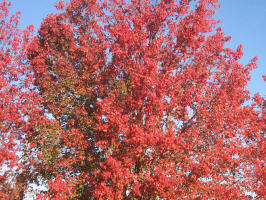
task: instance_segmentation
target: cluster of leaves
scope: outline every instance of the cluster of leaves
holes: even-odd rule
[[[13,163],[5,170],[10,173],[15,165],[16,171],[15,176],[21,177],[20,186],[26,191],[30,184],[45,185],[47,190],[38,193],[36,199],[209,199],[248,199],[248,193],[253,193],[258,198],[265,198],[264,141],[263,129],[265,120],[263,98],[257,93],[252,100],[246,87],[252,69],[256,67],[256,57],[246,65],[239,64],[239,60],[243,54],[241,45],[235,50],[224,47],[231,38],[224,35],[213,15],[218,7],[217,0],[130,0],[72,0],[65,2],[61,0],[55,5],[61,12],[48,15],[41,24],[38,35],[29,41],[30,30],[18,33],[23,35],[23,45],[16,44],[16,40],[4,35],[8,44],[3,43],[3,53],[8,60],[3,62],[3,72],[0,98],[9,103],[1,105],[6,111],[0,113],[2,135],[8,137],[9,143],[4,143],[6,139],[2,138],[0,164]],[[19,162],[15,155],[15,143],[10,146],[11,141],[17,142],[22,147]],[[14,38],[20,38],[15,27],[6,29]],[[1,180],[1,189],[4,190],[9,177],[5,174]],[[25,192],[16,197],[1,195],[7,199],[23,198]],[[12,84],[11,78],[20,76],[20,82]],[[3,1],[1,8],[5,11],[7,2]],[[5,30],[6,25],[2,22],[1,29]],[[8,54],[9,45],[12,53]]]

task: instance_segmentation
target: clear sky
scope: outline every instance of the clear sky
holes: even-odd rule
[[[217,12],[216,17],[222,20],[221,26],[226,34],[232,36],[230,47],[236,48],[240,44],[244,44],[244,56],[241,63],[245,64],[255,56],[259,57],[258,63],[259,67],[252,72],[252,79],[248,87],[252,94],[259,92],[261,93],[263,97],[266,97],[266,82],[263,81],[262,75],[266,73],[266,0],[220,0],[221,8]],[[56,0],[10,0],[12,4],[11,12],[20,10],[22,12],[21,21],[21,28],[31,24],[38,28],[43,17],[44,17],[49,13],[56,11],[53,6]]]

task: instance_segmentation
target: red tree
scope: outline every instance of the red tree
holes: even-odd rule
[[[158,1],[144,0],[120,1],[72,0],[68,3],[59,0],[57,7],[63,12],[49,15],[42,24],[35,38],[28,49],[28,58],[33,69],[36,87],[40,95],[29,113],[25,139],[27,156],[27,162],[30,166],[28,183],[47,184],[48,191],[37,197],[52,199],[248,199],[248,192],[254,192],[257,198],[265,198],[264,185],[265,175],[263,166],[264,162],[264,138],[263,131],[265,118],[263,112],[263,99],[257,93],[252,100],[246,86],[250,76],[250,72],[256,65],[256,57],[246,65],[239,64],[239,60],[243,54],[241,45],[235,50],[223,46],[231,38],[225,36],[220,28],[216,28],[218,21],[212,18],[218,5],[216,0],[181,1],[167,0]]]
[[[25,164],[26,159],[24,150],[26,145],[24,140],[25,136],[24,132],[26,123],[25,119],[27,115],[30,96],[34,93],[29,89],[32,84],[31,80],[32,74],[28,66],[26,52],[27,47],[31,37],[32,27],[29,27],[25,30],[21,30],[17,28],[20,14],[19,12],[13,15],[9,15],[9,9],[10,3],[4,0],[0,2],[0,137],[0,199],[17,199],[23,197],[26,184],[24,164]]]

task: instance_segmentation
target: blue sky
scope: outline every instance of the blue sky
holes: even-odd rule
[[[226,34],[232,36],[232,39],[229,45],[230,47],[235,48],[240,44],[244,44],[244,56],[241,61],[241,63],[245,64],[255,56],[259,57],[258,63],[259,67],[252,72],[252,79],[249,83],[248,87],[252,94],[259,92],[264,97],[266,97],[266,82],[263,82],[262,75],[266,73],[266,0],[220,0],[221,9],[217,10],[216,17],[222,20],[221,26]],[[49,13],[57,11],[53,6],[56,0],[10,0],[12,4],[11,12],[20,10],[22,12],[21,21],[21,28],[31,24],[38,28],[42,19]]]

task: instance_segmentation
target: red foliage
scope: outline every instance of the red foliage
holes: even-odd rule
[[[29,167],[27,182],[47,186],[48,191],[37,197],[43,199],[248,199],[247,192],[254,192],[259,199],[265,197],[264,140],[263,132],[265,119],[264,110],[264,100],[258,93],[252,100],[246,86],[250,76],[250,72],[256,65],[256,57],[246,65],[239,64],[239,60],[243,54],[241,45],[235,50],[223,46],[231,38],[225,36],[220,28],[216,28],[218,21],[212,18],[218,5],[216,0],[181,1],[165,0],[160,1],[144,0],[120,1],[72,0],[68,3],[61,1],[55,6],[63,12],[49,15],[43,22],[36,36],[28,49],[27,54],[34,75],[36,95],[27,96],[29,103],[11,112],[18,113],[27,105],[30,110],[22,142],[27,144],[25,150],[28,162],[23,165]],[[15,105],[20,105],[20,101],[14,101]],[[13,115],[6,120],[13,121]],[[7,90],[8,95],[12,90]]]
[[[27,64],[26,51],[31,36],[32,28],[31,26],[25,30],[21,30],[17,28],[19,22],[20,14],[19,12],[13,15],[9,15],[8,7],[10,3],[4,0],[0,2],[0,83],[0,161],[0,199],[16,199],[24,195],[25,173],[23,165],[26,161],[24,150],[24,134],[29,102],[27,102],[28,98],[32,93],[30,90],[31,80],[32,75]]]

